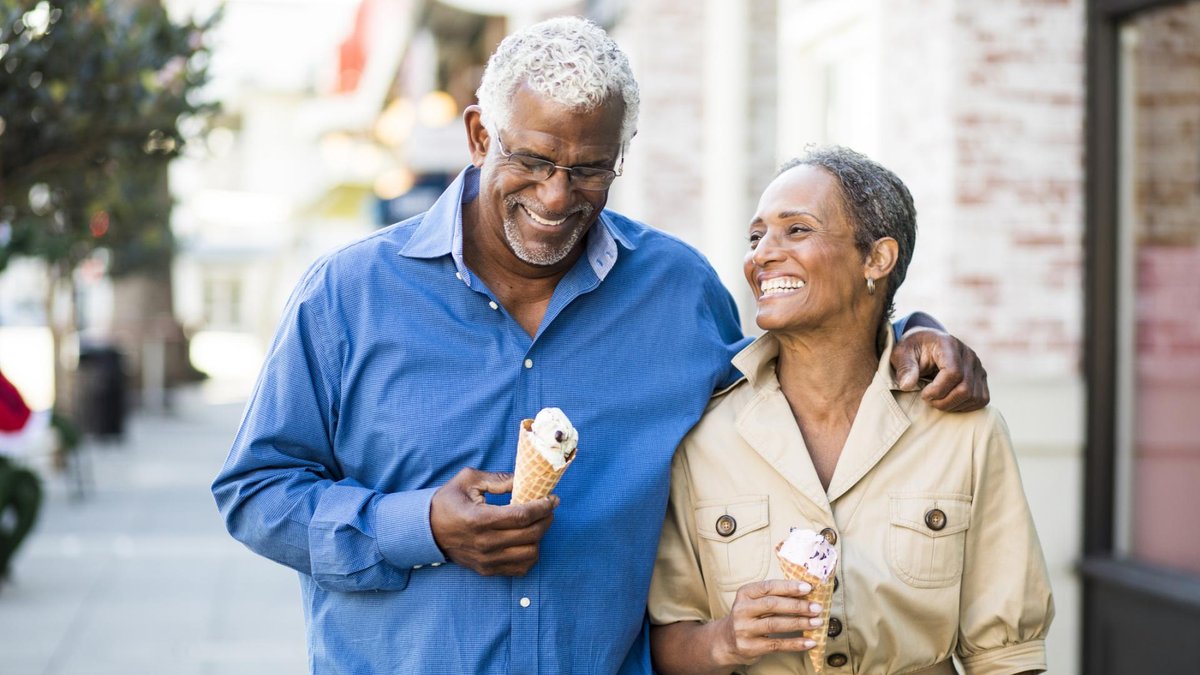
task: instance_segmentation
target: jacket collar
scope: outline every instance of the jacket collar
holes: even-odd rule
[[[898,388],[889,362],[895,339],[888,330],[887,341],[871,383],[867,386],[827,492],[821,485],[790,407],[780,388],[776,372],[780,342],[769,332],[734,356],[733,363],[744,375],[753,392],[750,400],[736,414],[736,426],[743,439],[790,483],[811,501],[829,510],[831,503],[849,491],[881,460],[909,426],[911,422],[892,393]]]

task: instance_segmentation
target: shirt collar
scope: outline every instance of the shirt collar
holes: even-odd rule
[[[766,332],[732,358],[733,365],[744,374],[747,381],[756,389],[772,384],[778,386],[776,367],[780,346],[777,338],[772,332]],[[890,362],[895,341],[893,330],[887,330],[885,346],[878,363],[874,382],[881,384],[892,390],[899,390]]]
[[[462,207],[477,197],[479,190],[479,169],[469,164],[455,179],[425,214],[413,235],[400,251],[401,255],[414,258],[432,258],[451,255],[465,282],[470,284],[470,277],[462,256]],[[629,250],[637,248],[635,241],[608,212],[603,212],[588,232],[585,255],[596,276],[602,281],[615,265],[618,255],[618,244]]]
[[[478,171],[472,165],[464,169],[438,198],[432,207],[425,213],[413,234],[401,250],[401,255],[416,258],[433,258],[454,253],[456,248],[461,259],[462,205],[472,200],[478,193]]]

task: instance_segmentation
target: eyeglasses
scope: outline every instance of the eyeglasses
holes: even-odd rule
[[[507,152],[498,134],[492,136],[497,140],[500,154],[515,167],[537,181],[546,181],[559,169],[566,171],[570,182],[574,187],[584,190],[606,190],[621,173],[623,166],[623,147],[615,170],[584,166],[567,167],[555,164],[547,160],[521,153]]]

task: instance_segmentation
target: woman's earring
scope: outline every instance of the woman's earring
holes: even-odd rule
[[[866,281],[867,288],[869,295],[875,295],[875,281],[871,278],[867,278]]]

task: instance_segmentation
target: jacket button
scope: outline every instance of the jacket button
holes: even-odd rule
[[[716,521],[715,527],[718,534],[724,537],[731,536],[736,530],[736,520],[731,516],[726,514],[720,516]]]
[[[836,545],[838,537],[836,532],[831,528],[824,528],[820,533],[826,540],[831,546]]]
[[[833,667],[842,667],[848,663],[848,656],[842,653],[835,653],[827,657],[826,663]]]
[[[838,618],[829,618],[829,625],[827,633],[830,638],[837,637],[842,631],[842,624]]]
[[[939,509],[935,508],[928,511],[925,515],[925,523],[929,529],[936,531],[942,530],[947,525],[947,518],[945,513]]]

